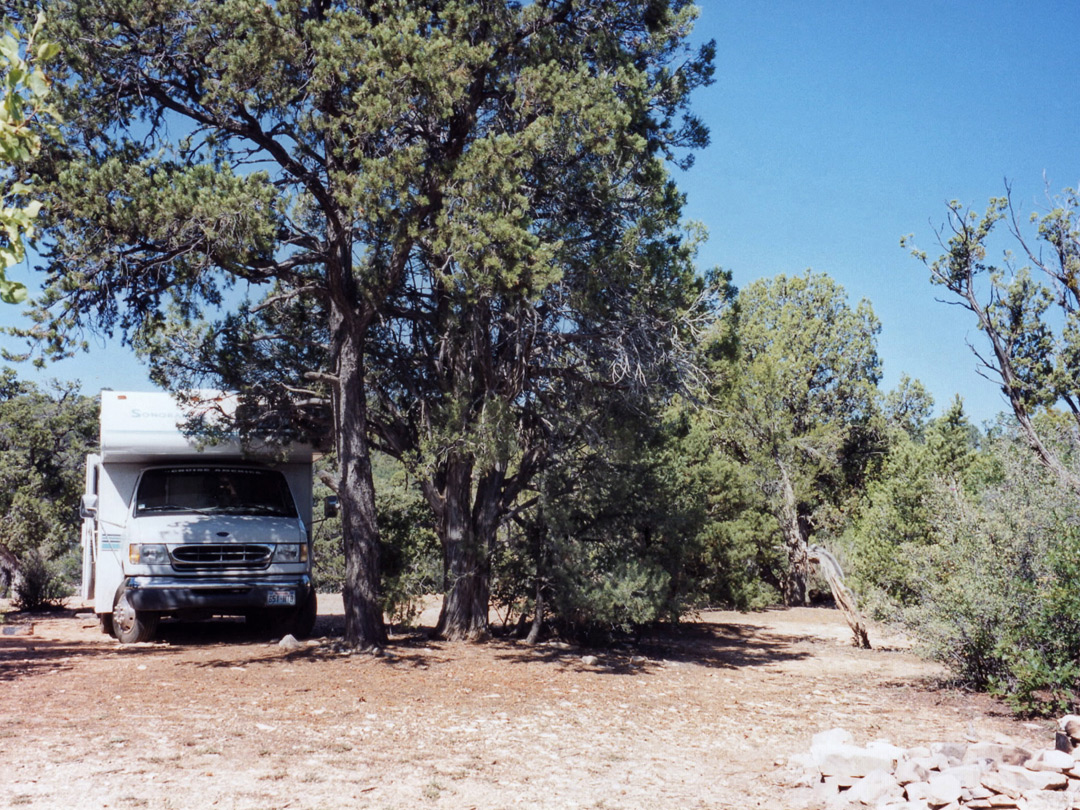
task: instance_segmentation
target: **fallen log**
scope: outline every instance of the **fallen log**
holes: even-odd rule
[[[855,646],[864,649],[870,649],[871,645],[869,641],[865,623],[857,608],[855,597],[845,585],[842,568],[834,556],[824,548],[816,545],[810,547],[808,559],[812,564],[816,564],[828,582],[836,604],[843,613],[847,622],[853,633]]]

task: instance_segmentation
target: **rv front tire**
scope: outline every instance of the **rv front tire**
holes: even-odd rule
[[[131,604],[126,590],[122,586],[118,591],[114,602],[112,618],[113,634],[122,643],[135,643],[149,641],[153,636],[157,628],[159,617],[157,613],[136,610]]]

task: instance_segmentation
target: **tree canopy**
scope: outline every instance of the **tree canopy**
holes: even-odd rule
[[[711,46],[690,54],[684,44],[697,10],[684,0],[545,0],[527,4],[454,0],[143,2],[131,0],[58,0],[51,9],[55,38],[66,42],[60,99],[66,144],[53,143],[36,165],[49,199],[48,285],[27,335],[58,355],[72,352],[84,328],[117,335],[148,353],[157,378],[173,387],[219,384],[242,392],[251,431],[322,438],[335,450],[346,553],[346,639],[357,646],[380,645],[379,548],[370,452],[371,440],[427,471],[428,499],[438,514],[452,582],[483,563],[491,533],[534,460],[546,454],[536,402],[556,411],[560,388],[590,378],[613,385],[642,381],[695,296],[677,217],[681,201],[663,166],[705,142],[705,129],[688,111],[689,93],[711,74]],[[450,635],[481,633],[482,583],[451,618]],[[469,504],[473,482],[492,497]],[[494,452],[469,449],[480,435]]]
[[[734,377],[720,424],[720,438],[741,462],[752,468],[768,509],[776,520],[787,550],[787,568],[781,584],[785,603],[798,605],[807,599],[808,543],[811,533],[828,525],[830,508],[842,500],[865,463],[867,446],[873,442],[880,363],[875,348],[880,325],[866,300],[850,308],[843,289],[827,275],[809,272],[802,276],[778,276],[753,282],[742,289],[737,300],[740,355],[732,373]]]
[[[986,376],[998,382],[1026,440],[1044,466],[1075,494],[1080,495],[1080,478],[1059,457],[1052,444],[1044,440],[1033,418],[1041,411],[1063,405],[1080,427],[1080,222],[1080,196],[1070,189],[1050,198],[1050,211],[1029,217],[1035,233],[1022,224],[1009,195],[992,199],[983,213],[964,208],[957,200],[949,203],[946,222],[937,236],[944,253],[933,261],[925,251],[914,248],[911,253],[929,269],[931,282],[950,292],[952,301],[973,314],[989,348],[970,345]],[[1003,226],[1010,237],[1005,244],[995,240]],[[910,235],[901,244],[911,244]]]

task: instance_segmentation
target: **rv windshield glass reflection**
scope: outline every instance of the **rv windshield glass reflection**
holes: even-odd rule
[[[207,468],[162,468],[146,470],[141,479],[136,500],[136,515],[191,512],[213,514],[258,515],[286,517],[296,517],[297,513],[284,478],[280,473],[270,470],[219,467]]]

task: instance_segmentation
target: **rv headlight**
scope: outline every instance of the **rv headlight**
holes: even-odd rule
[[[164,565],[169,564],[170,560],[166,546],[162,544],[131,544],[129,547],[129,562],[133,564],[152,565]]]
[[[307,548],[306,544],[278,544],[274,556],[274,561],[280,563],[291,563],[306,562],[307,558]]]

